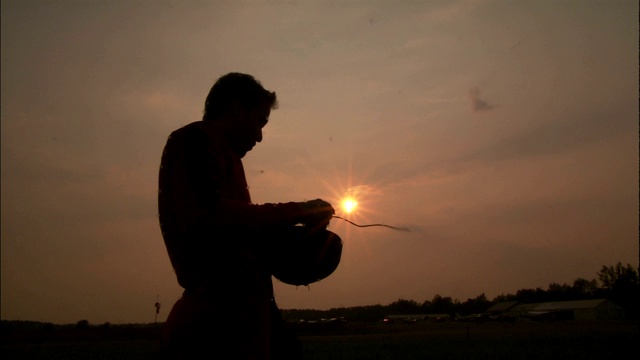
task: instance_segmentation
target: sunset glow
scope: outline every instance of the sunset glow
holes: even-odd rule
[[[347,198],[343,200],[342,204],[343,210],[347,213],[351,213],[356,208],[358,204],[356,200],[352,198]]]
[[[267,264],[249,265],[253,254],[264,260],[266,241],[278,241],[273,230],[302,217],[290,202],[330,203],[333,216],[320,224],[344,241],[339,268],[327,279],[303,288],[272,280],[278,308],[319,310],[391,304],[401,298],[422,304],[435,298],[503,300],[501,296],[581,279],[591,281],[602,267],[619,263],[637,267],[640,248],[638,179],[638,1],[510,1],[498,0],[382,1],[101,1],[27,1],[0,1],[2,13],[1,216],[1,319],[72,325],[85,318],[92,324],[142,324],[166,321],[173,306],[183,294],[165,244],[158,218],[159,168],[165,144],[173,131],[202,119],[205,101],[216,79],[232,71],[252,75],[279,100],[256,146],[243,157],[224,161],[232,144],[204,146],[205,139],[223,137],[216,124],[200,124],[209,135],[188,146],[188,151],[207,151],[199,170],[180,179],[196,187],[207,186],[206,195],[192,198],[203,208],[186,214],[184,224],[233,240],[246,257],[240,265],[221,253],[202,255],[212,262],[223,256],[219,271],[201,276],[232,281],[236,266],[251,272]],[[203,182],[201,176],[238,178],[231,191],[245,204],[219,212],[218,184]],[[156,320],[154,302],[162,304]],[[195,196],[199,188],[179,196]],[[250,126],[252,140],[259,129]]]

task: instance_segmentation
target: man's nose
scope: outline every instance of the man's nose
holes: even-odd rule
[[[263,138],[262,129],[258,129],[256,135],[256,142],[261,142]]]

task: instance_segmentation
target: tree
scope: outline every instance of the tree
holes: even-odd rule
[[[597,280],[593,279],[591,280],[587,280],[583,278],[579,278],[574,280],[572,289],[575,296],[581,299],[585,299],[592,298],[596,294],[598,289],[598,285]]]
[[[81,320],[76,323],[75,328],[79,330],[85,330],[89,328],[89,321],[87,320]]]
[[[546,291],[539,287],[535,289],[521,289],[517,291],[516,296],[516,300],[525,303],[536,303],[550,301],[548,295]]]
[[[387,312],[395,314],[412,314],[419,313],[421,309],[420,305],[416,301],[410,300],[400,299],[395,302],[387,306]]]
[[[454,302],[451,297],[443,297],[437,294],[434,297],[431,302],[431,312],[435,313],[448,314],[455,314],[455,306]]]
[[[511,294],[499,294],[501,295],[497,295],[493,300],[493,303],[516,301],[517,301],[517,299],[515,295]]]
[[[548,299],[555,301],[562,301],[575,300],[575,297],[573,293],[573,288],[565,283],[561,285],[557,283],[550,283],[547,292]]]
[[[598,278],[602,284],[602,288],[606,297],[624,308],[627,314],[630,319],[638,319],[638,303],[640,303],[640,284],[638,271],[629,264],[624,266],[619,262],[614,266],[603,266],[600,272],[598,272]]]
[[[614,266],[602,266],[602,269],[597,273],[598,277],[602,284],[602,287],[607,290],[613,290],[617,287],[637,286],[639,282],[638,273],[629,263],[624,267],[620,261]]]
[[[492,303],[487,299],[484,293],[474,298],[470,298],[468,299],[460,305],[460,313],[465,315],[483,313],[490,307]]]

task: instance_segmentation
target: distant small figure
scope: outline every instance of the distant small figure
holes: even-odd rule
[[[314,243],[325,238],[337,245],[334,249],[341,249],[341,240],[326,229],[335,211],[329,202],[321,200],[256,205],[251,202],[241,158],[262,140],[262,129],[268,123],[271,110],[277,107],[276,93],[265,90],[250,74],[230,73],[217,80],[206,99],[203,119],[184,126],[171,134],[164,148],[159,175],[159,220],[165,244],[179,284],[185,289],[183,295],[172,308],[163,330],[164,353],[171,359],[218,358],[241,359],[297,359],[302,357],[302,345],[287,329],[275,301],[271,278],[278,266],[274,262],[280,249],[291,244],[291,237],[302,238],[311,233]],[[310,283],[326,275],[336,267],[329,267],[329,271],[309,271],[314,276],[292,277],[291,282]],[[339,259],[339,251],[334,251],[333,259]],[[291,271],[285,270],[283,276],[292,275]]]
[[[157,299],[155,305],[155,310],[156,308],[155,314],[155,318],[154,322],[157,323],[157,318],[160,311],[161,305],[159,302],[159,296],[158,294]]]

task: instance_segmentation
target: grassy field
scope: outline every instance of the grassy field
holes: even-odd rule
[[[507,324],[495,323],[476,324],[472,323],[362,324],[348,323],[339,328],[314,330],[308,328],[299,336],[305,347],[305,360],[324,359],[346,360],[365,359],[507,359],[635,359],[640,352],[638,345],[639,335],[637,322],[581,322],[571,321],[550,323],[520,322]],[[2,343],[2,359],[111,359],[115,360],[140,359],[159,359],[161,354],[157,341],[150,339],[96,341],[66,339],[65,341],[24,342],[19,344]]]
[[[585,323],[575,322],[533,323],[506,324],[494,323],[476,324],[446,323],[442,324],[426,323],[391,325],[399,329],[395,331],[383,330],[367,334],[337,335],[302,337],[308,360],[321,359],[349,360],[360,359],[495,359],[622,359],[635,358],[640,352],[637,345],[638,337],[638,323]]]

